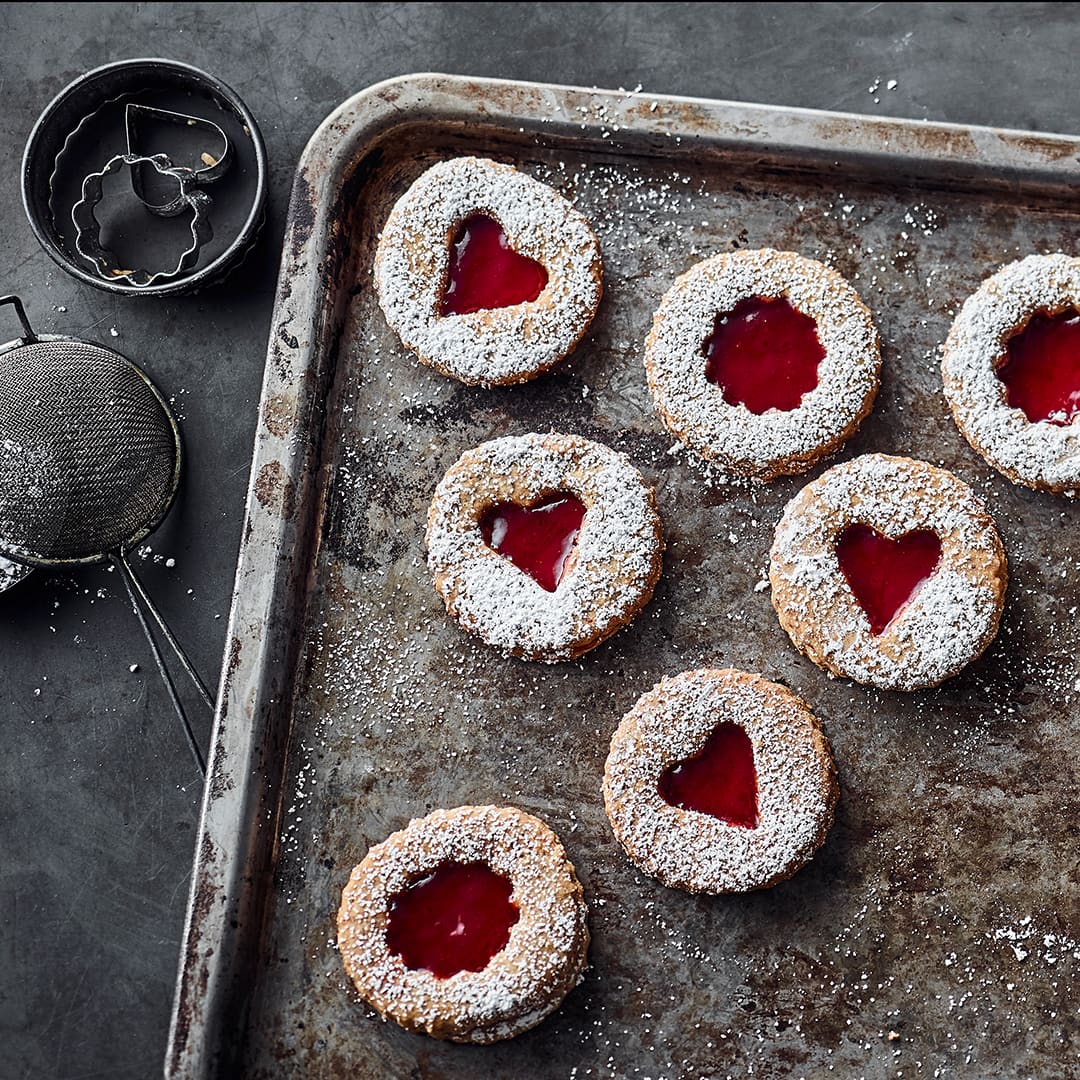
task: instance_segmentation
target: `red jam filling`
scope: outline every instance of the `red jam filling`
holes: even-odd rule
[[[841,569],[856,599],[868,617],[873,635],[880,635],[902,612],[937,568],[942,552],[940,537],[931,530],[918,530],[906,533],[895,541],[864,524],[851,524],[844,529],[837,542],[836,551]]]
[[[1021,409],[1030,422],[1046,421],[1061,426],[1069,424],[1080,411],[1080,312],[1074,309],[1057,315],[1035,314],[1025,327],[1007,342],[1006,362],[996,370],[997,377],[1006,385],[1006,398],[1009,405]]]
[[[752,297],[739,302],[732,311],[718,314],[713,333],[704,343],[707,379],[721,388],[724,400],[731,405],[743,404],[750,412],[759,415],[770,409],[789,411],[799,407],[805,394],[818,385],[818,367],[825,354],[818,337],[814,320],[793,308],[785,298],[769,299]]]
[[[555,591],[563,576],[567,562],[576,542],[587,507],[570,493],[556,492],[528,508],[508,501],[488,507],[481,518],[480,527],[485,543],[495,551],[507,558],[549,592]]]
[[[451,239],[451,254],[447,283],[440,302],[440,316],[467,314],[482,310],[506,307],[535,300],[547,285],[548,273],[540,263],[513,250],[500,223],[485,214],[473,214],[458,225]]]
[[[669,766],[661,775],[658,786],[661,797],[670,805],[710,815],[736,826],[755,828],[758,824],[757,780],[751,741],[741,726],[731,722],[722,722],[714,729],[699,753]]]
[[[510,900],[511,882],[482,862],[461,863],[446,860],[433,872],[396,895],[391,902],[386,938],[391,953],[400,956],[408,969],[427,969],[439,978],[447,978],[461,971],[482,971],[508,941],[511,928],[520,918],[518,908]]]

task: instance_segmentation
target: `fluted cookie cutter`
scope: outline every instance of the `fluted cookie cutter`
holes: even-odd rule
[[[125,105],[125,126],[127,154],[134,157],[144,157],[139,145],[139,128],[147,121],[173,124],[184,127],[197,129],[208,136],[208,148],[200,154],[201,168],[177,165],[170,160],[169,167],[175,175],[185,177],[190,187],[210,184],[221,178],[231,165],[233,153],[231,144],[223,128],[209,119],[136,103],[130,102]],[[150,212],[162,217],[173,217],[183,212],[189,204],[182,191],[174,198],[165,204],[154,203],[146,196],[143,176],[144,164],[131,165],[132,190]]]
[[[71,216],[76,229],[75,246],[81,256],[91,262],[100,277],[109,281],[125,280],[135,287],[144,288],[180,275],[194,266],[202,246],[213,238],[213,230],[208,215],[212,201],[206,193],[198,190],[195,171],[185,167],[175,167],[166,154],[144,155],[125,153],[114,156],[98,171],[84,177],[80,200],[72,207]],[[147,166],[176,181],[179,195],[165,206],[178,202],[179,208],[164,216],[174,216],[186,209],[193,211],[190,225],[191,244],[185,249],[172,269],[153,271],[142,268],[123,268],[113,253],[101,244],[100,226],[94,211],[104,196],[104,179],[124,166],[132,170],[133,183],[137,171]]]

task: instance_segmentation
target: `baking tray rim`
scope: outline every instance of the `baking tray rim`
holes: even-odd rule
[[[268,344],[241,540],[232,597],[164,1067],[169,1080],[212,1077],[221,1063],[221,1018],[236,984],[245,903],[259,905],[275,860],[254,872],[247,861],[260,843],[259,830],[271,828],[270,846],[276,850],[279,776],[267,777],[259,759],[275,723],[288,725],[296,663],[276,665],[286,681],[281,690],[274,678],[275,658],[290,645],[287,621],[303,603],[319,536],[316,463],[323,435],[319,372],[330,342],[334,258],[344,258],[348,238],[334,228],[338,202],[353,165],[393,129],[419,123],[438,125],[464,120],[553,142],[569,139],[616,157],[627,140],[652,140],[638,155],[680,158],[706,147],[783,159],[797,153],[845,175],[843,166],[905,164],[911,176],[935,177],[957,172],[1022,188],[1031,183],[1063,188],[1076,181],[1080,136],[680,96],[418,72],[375,83],[344,101],[319,125],[304,149],[294,176]],[[269,809],[275,816],[270,824],[257,819]]]

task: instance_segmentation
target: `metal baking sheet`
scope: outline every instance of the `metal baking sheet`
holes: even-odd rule
[[[424,74],[377,85],[346,102],[317,130],[300,163],[291,204],[166,1072],[169,1077],[538,1077],[913,1076],[963,1077],[1079,1075],[1080,888],[1077,883],[1080,513],[1075,503],[1015,488],[980,462],[954,428],[941,392],[937,349],[960,302],[1000,264],[1030,252],[1075,249],[1079,142],[1077,138]],[[990,502],[1013,571],[1002,632],[985,657],[939,690],[903,696],[832,680],[796,653],[778,626],[764,582],[767,551],[779,512],[805,478],[755,488],[708,475],[675,449],[652,408],[642,369],[642,346],[656,303],[675,276],[712,252],[770,245],[822,259],[850,278],[874,312],[883,336],[884,374],[876,409],[841,456],[876,450],[915,455],[954,470]],[[516,804],[550,822],[565,842],[590,902],[591,970],[558,1013],[525,1037],[482,1049],[442,1044],[380,1022],[351,991],[334,946],[334,917],[347,875],[371,844],[435,807],[487,802]],[[663,578],[650,605],[631,626],[577,662],[551,667],[504,658],[464,634],[446,617],[424,566],[423,525],[433,486],[463,450],[496,435],[551,429],[580,433],[626,451],[655,486],[669,541]],[[836,824],[818,857],[792,880],[764,893],[708,899],[666,890],[634,869],[611,838],[599,790],[609,737],[626,709],[662,676],[706,664],[760,671],[805,696],[831,736],[842,789]],[[593,330],[570,360],[532,384],[495,391],[464,387],[419,364],[388,329],[372,294],[371,264],[378,233],[394,201],[431,162],[466,152],[511,162],[562,191],[594,223],[605,257],[605,297]]]

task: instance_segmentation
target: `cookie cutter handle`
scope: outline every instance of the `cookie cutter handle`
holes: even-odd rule
[[[0,297],[0,306],[7,305],[13,306],[23,331],[23,335],[20,340],[25,344],[35,343],[38,339],[32,328],[21,300],[17,295],[11,294]]]

